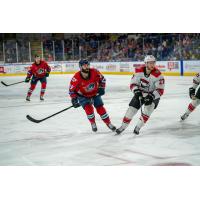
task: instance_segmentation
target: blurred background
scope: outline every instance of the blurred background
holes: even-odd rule
[[[47,61],[74,61],[82,58],[86,58],[93,62],[96,61],[102,62],[109,61],[141,61],[146,54],[152,54],[159,60],[165,61],[166,60],[170,61],[183,60],[196,60],[200,59],[200,33],[158,33],[154,34],[146,33],[0,33],[0,63],[16,63],[33,62],[35,54],[38,54]]]

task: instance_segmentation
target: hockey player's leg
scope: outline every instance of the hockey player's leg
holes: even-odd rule
[[[133,97],[129,104],[129,108],[128,108],[122,122],[121,128],[120,126],[116,131],[117,134],[120,134],[127,128],[131,121],[133,117],[138,111],[140,107],[141,107],[140,102],[138,98]]]
[[[149,119],[150,116],[154,110],[155,106],[155,103],[151,103],[153,104],[146,106],[145,104],[144,108],[143,113],[142,113],[140,118],[134,130],[135,135],[136,134],[139,134],[140,129],[142,128]]]
[[[156,109],[159,103],[160,99],[159,97],[158,99],[156,99],[149,105],[145,105],[144,108],[143,113],[142,111],[141,116],[134,130],[135,135],[136,134],[139,134],[140,129],[142,128],[149,119],[150,116],[154,110],[155,109]]]
[[[44,100],[44,96],[46,88],[47,82],[46,81],[46,77],[45,77],[41,79],[40,78],[41,86],[40,99],[42,102]]]
[[[86,113],[87,117],[91,124],[92,130],[92,131],[96,132],[97,131],[97,127],[95,122],[95,118],[93,106],[92,104],[86,104],[84,107],[84,109]]]
[[[193,99],[191,103],[189,104],[187,109],[185,113],[181,116],[181,119],[182,121],[186,119],[191,113],[192,112],[194,111],[196,107],[200,104],[200,89],[199,87],[196,93],[194,97],[193,95],[193,98],[191,99]]]
[[[97,131],[97,127],[95,122],[95,118],[94,111],[91,99],[90,98],[82,97],[78,97],[79,104],[82,106],[86,114],[88,119],[90,122],[92,129],[93,132],[96,132]]]
[[[110,130],[115,131],[116,129],[116,127],[112,124],[105,108],[103,102],[101,98],[101,96],[97,96],[93,98],[94,105],[98,114],[99,114],[104,123],[105,123]]]
[[[28,101],[30,101],[30,97],[32,94],[32,93],[34,90],[37,84],[38,80],[36,77],[33,77],[31,81],[31,85],[28,91],[26,99]]]
[[[107,126],[110,130],[115,131],[116,129],[116,128],[111,122],[109,116],[106,111],[106,110],[103,105],[96,107],[96,110],[97,112],[100,116],[103,121]]]
[[[31,98],[32,93],[34,90],[36,86],[36,84],[32,84],[31,82],[31,85],[29,89],[26,97],[26,101],[30,101],[30,96]]]
[[[193,100],[192,101],[188,106],[188,107],[186,111],[181,117],[181,119],[182,121],[186,119],[195,109],[200,103],[200,99],[196,98],[197,99]]]
[[[137,113],[138,109],[131,106],[129,106],[129,108],[127,110],[122,122],[122,124],[116,131],[117,134],[120,134],[127,128],[131,121],[134,115]]]

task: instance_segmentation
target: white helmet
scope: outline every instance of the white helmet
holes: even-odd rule
[[[154,56],[152,55],[146,55],[144,59],[145,64],[148,62],[156,62],[156,60]]]

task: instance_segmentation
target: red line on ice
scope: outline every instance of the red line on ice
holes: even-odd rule
[[[103,153],[97,153],[97,154],[110,158],[117,159],[118,160],[126,162],[123,164],[134,163],[132,161],[121,158],[107,154]]]

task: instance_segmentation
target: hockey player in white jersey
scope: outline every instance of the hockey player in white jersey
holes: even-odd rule
[[[194,111],[196,107],[200,104],[200,86],[197,90],[198,85],[199,87],[200,81],[200,73],[197,73],[195,77],[193,79],[193,85],[190,89],[189,87],[189,95],[192,100],[193,101],[189,104],[187,109],[185,113],[181,116],[181,120],[185,120],[190,114],[190,113]]]
[[[144,107],[142,113],[141,111],[141,116],[134,130],[134,134],[139,134],[140,129],[141,129],[148,120],[150,116],[154,110],[158,105],[161,96],[163,95],[165,82],[164,78],[159,70],[155,67],[156,63],[156,58],[152,55],[147,55],[144,60],[145,65],[141,67],[136,68],[135,71],[135,76],[134,74],[131,80],[130,87],[130,88],[134,95],[132,99],[129,104],[129,106],[123,119],[121,127],[119,127],[116,131],[116,135],[120,134],[127,128],[131,121],[133,117],[138,111],[144,103]]]

